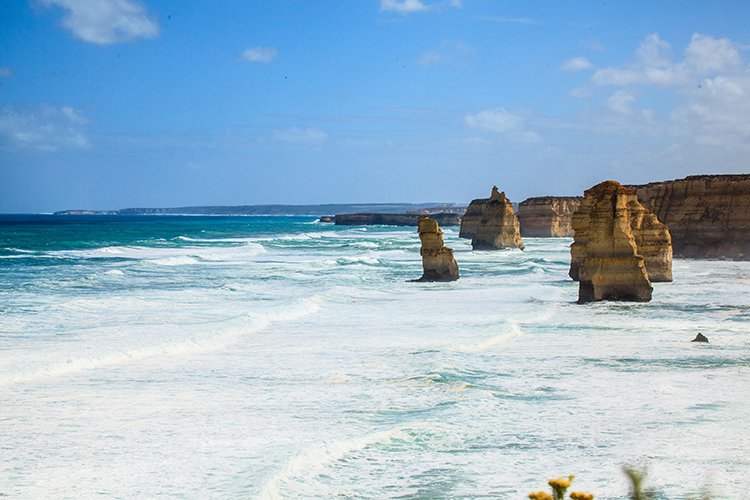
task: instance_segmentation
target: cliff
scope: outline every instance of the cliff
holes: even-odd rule
[[[579,207],[583,199],[582,197],[556,197],[549,196],[530,198],[520,203],[517,215],[520,225],[520,236],[525,237],[573,237],[572,221],[573,215]]]
[[[392,214],[370,213],[357,213],[355,214],[336,214],[335,219],[335,225],[386,225],[409,226],[418,226],[421,215],[417,214]],[[437,213],[429,216],[443,226],[456,226],[461,223],[461,219],[459,215],[455,213]]]
[[[632,186],[642,204],[652,210],[661,222],[669,227],[675,256],[689,258],[750,260],[750,173],[740,175],[710,175],[690,176],[682,179]]]
[[[422,258],[423,266],[423,273],[422,277],[414,281],[454,281],[459,278],[458,267],[453,255],[453,250],[444,246],[443,236],[443,232],[436,221],[427,217],[420,217],[418,223],[418,230],[421,243],[420,253]]]
[[[521,239],[519,223],[511,204],[504,192],[500,192],[494,185],[490,197],[486,199],[475,199],[468,206],[461,223],[460,237],[471,238],[473,250],[479,249],[524,248],[523,240]]]

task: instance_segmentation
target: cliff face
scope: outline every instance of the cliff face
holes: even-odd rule
[[[661,222],[667,225],[671,234],[675,256],[692,258],[750,260],[750,173],[741,175],[711,175],[691,176],[683,179],[632,186],[642,204],[652,210]]]
[[[585,199],[575,217],[573,223],[576,230],[575,240],[571,248],[571,277],[579,280],[579,303],[604,300],[651,301],[652,289],[644,258],[638,252],[637,239],[634,233],[634,227],[642,226],[648,215],[638,202],[634,191],[612,181],[606,181],[593,187],[585,192]]]
[[[467,238],[471,236],[473,249],[487,249],[518,248],[523,249],[524,245],[520,235],[519,223],[511,203],[503,192],[499,192],[497,187],[493,186],[491,196],[486,199],[477,199],[472,201],[463,217],[459,236]]]
[[[421,216],[418,214],[392,214],[370,213],[360,213],[356,214],[336,214],[335,219],[335,225],[386,225],[409,226],[418,226],[419,220]],[[429,216],[443,226],[454,226],[461,224],[461,219],[459,215],[454,213],[437,213]]]
[[[418,225],[418,230],[421,243],[421,248],[420,252],[423,264],[423,273],[422,277],[414,281],[454,281],[459,278],[458,267],[453,255],[453,250],[444,246],[443,237],[443,232],[440,228],[437,222],[427,217],[420,217]]]
[[[538,197],[528,199],[520,203],[517,215],[520,225],[520,233],[522,237],[568,237],[573,236],[572,219],[574,214],[578,209],[583,199],[582,197]]]

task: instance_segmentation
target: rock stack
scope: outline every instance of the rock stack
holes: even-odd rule
[[[423,282],[428,281],[454,281],[459,278],[458,267],[453,255],[453,250],[444,246],[443,233],[437,222],[427,217],[419,217],[418,230],[421,243],[421,248],[420,253],[422,257],[423,269],[423,273],[422,277],[415,281]]]
[[[671,281],[671,242],[667,228],[659,222],[656,216],[639,203],[634,190],[625,187],[614,181],[605,181],[586,191],[584,201],[573,217],[572,225],[575,232],[574,242],[571,248],[571,260],[570,277],[579,282],[579,303],[603,300],[618,300],[651,301],[652,288],[649,276],[653,273],[654,281]]]
[[[582,197],[562,197],[547,196],[530,198],[520,203],[517,215],[520,223],[520,233],[522,237],[573,237],[572,220],[573,214],[577,211],[583,199]]]
[[[519,223],[511,203],[503,192],[499,192],[498,187],[494,186],[490,198],[473,200],[469,206],[463,218],[459,237],[472,238],[472,247],[476,250],[483,249],[524,248],[523,240],[521,239]]]

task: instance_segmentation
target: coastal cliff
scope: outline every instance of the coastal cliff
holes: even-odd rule
[[[583,199],[582,197],[558,197],[549,196],[530,198],[520,203],[517,215],[520,225],[520,236],[525,237],[573,237],[572,219],[574,214],[579,207]]]
[[[585,198],[574,219],[575,239],[571,249],[571,277],[579,281],[579,303],[607,300],[650,301],[653,289],[651,285],[643,256],[639,255],[633,229],[634,223],[633,218],[640,216],[641,207],[637,200],[635,192],[614,181],[605,181],[585,191]]]
[[[408,226],[418,226],[421,214],[392,214],[370,213],[358,213],[354,214],[339,214],[335,215],[335,225],[385,225]],[[461,217],[455,213],[439,213],[430,215],[431,218],[441,225],[446,226],[456,226],[461,224]]]
[[[708,175],[690,176],[682,179],[631,186],[636,192],[641,203],[653,211],[660,221],[669,227],[675,256],[689,258],[750,260],[750,173],[741,175]]]
[[[472,246],[474,250],[487,249],[518,248],[523,250],[524,244],[520,234],[519,222],[511,203],[503,192],[499,192],[497,187],[493,186],[490,197],[486,199],[475,199],[470,203],[462,220],[459,237],[472,238]]]
[[[414,281],[456,281],[459,277],[458,266],[453,255],[453,250],[444,246],[443,236],[443,232],[436,221],[430,218],[422,216],[418,222],[418,231],[421,244],[420,252],[423,264],[423,276]]]

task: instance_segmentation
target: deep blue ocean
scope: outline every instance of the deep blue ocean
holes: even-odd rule
[[[454,248],[462,279],[453,283],[409,283],[422,274],[416,228],[383,226],[343,227],[320,223],[313,217],[253,217],[0,215],[0,495],[15,498],[143,497],[342,498],[523,498],[555,476],[575,474],[574,488],[594,492],[598,498],[624,498],[628,489],[620,466],[634,462],[649,466],[651,483],[666,498],[686,498],[708,488],[716,498],[747,498],[746,478],[750,475],[750,262],[674,260],[674,283],[655,284],[652,302],[576,304],[577,284],[567,278],[570,238],[526,238],[526,251],[473,251],[452,226],[444,229],[447,246]],[[699,330],[711,339],[708,345],[689,342]]]

